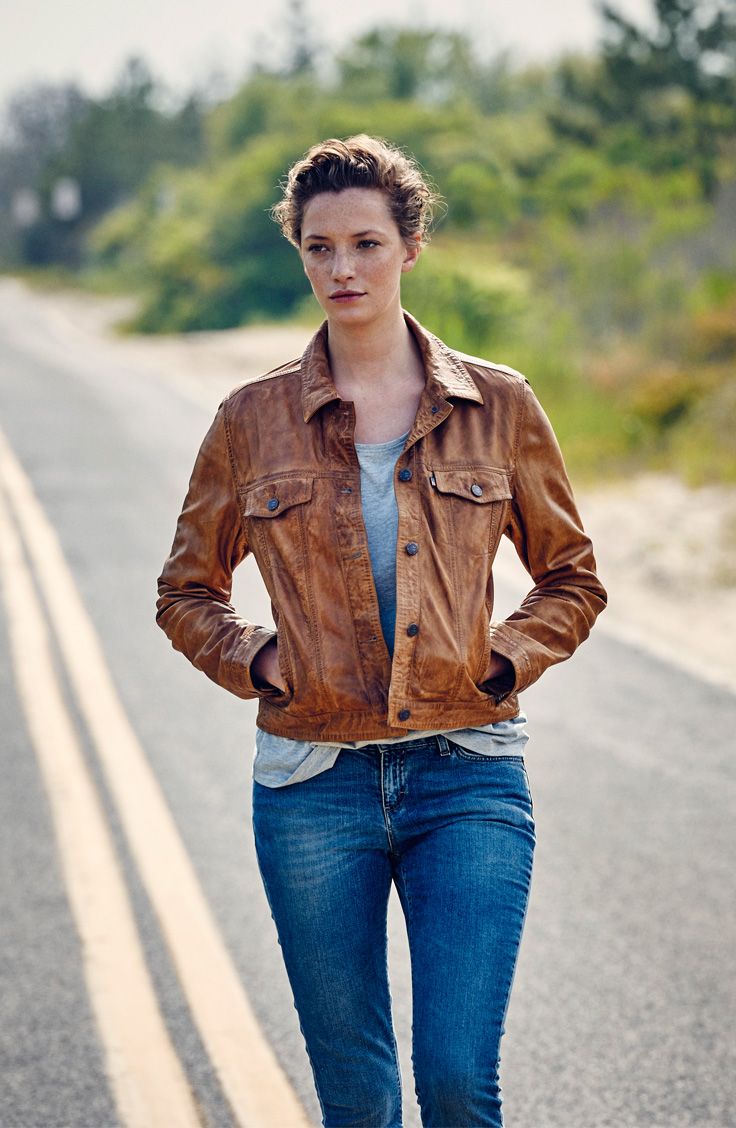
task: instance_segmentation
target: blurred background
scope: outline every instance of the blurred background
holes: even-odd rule
[[[229,328],[263,320],[319,321],[298,260],[267,216],[285,167],[318,138],[367,130],[399,142],[418,157],[447,201],[430,249],[405,286],[405,305],[451,345],[500,360],[529,373],[557,429],[577,481],[646,470],[671,471],[690,485],[736,481],[736,10],[732,2],[680,0],[504,5],[382,3],[339,11],[322,0],[290,0],[263,6],[163,2],[156,5],[71,2],[55,9],[40,1],[5,11],[0,148],[0,270],[102,293],[136,294],[138,301],[126,328],[148,334]]]
[[[380,0],[338,5],[322,0],[0,0],[0,596],[0,902],[4,906],[0,990],[1,1126],[141,1124],[116,1113],[117,1078],[160,1076],[150,1065],[119,1070],[116,1039],[130,1031],[135,1052],[158,1051],[166,1039],[140,1040],[143,991],[108,1030],[97,1020],[116,991],[95,988],[95,943],[114,953],[123,933],[104,909],[114,870],[100,870],[80,911],[68,890],[101,853],[71,802],[70,781],[88,778],[110,833],[133,928],[152,978],[151,1008],[162,1013],[203,1128],[288,1123],[239,1113],[219,1066],[218,1032],[231,1039],[230,1010],[196,1011],[193,970],[205,966],[209,985],[231,961],[259,1023],[313,1124],[321,1117],[248,826],[255,708],[218,689],[170,648],[154,623],[155,580],[167,555],[195,454],[222,394],[299,353],[321,318],[296,255],[268,216],[286,168],[317,139],[367,130],[400,143],[418,158],[446,199],[429,246],[404,284],[404,305],[451,345],[518,368],[528,376],[557,430],[610,603],[579,659],[550,672],[523,697],[533,731],[527,757],[539,834],[530,917],[503,1053],[509,1120],[516,1128],[727,1128],[735,1123],[736,986],[732,864],[736,821],[736,150],[736,3],[732,0]],[[190,928],[173,927],[166,915],[168,810],[223,941],[216,961],[198,954],[185,969],[170,938],[196,946],[202,906],[188,901]],[[389,939],[393,1006],[405,1084],[405,1127],[420,1125],[411,1079],[411,983],[403,914],[392,894]],[[508,544],[494,563],[499,618],[517,606],[529,580]],[[235,575],[234,602],[252,622],[269,623],[269,601],[251,557]],[[81,750],[81,763],[64,761],[63,725],[37,733],[56,693]],[[164,798],[158,807],[141,801],[135,758],[149,764]],[[106,665],[114,692],[104,726],[88,719]],[[131,944],[111,968],[111,984],[132,982]],[[146,811],[145,841],[134,849],[129,827]],[[89,661],[84,641],[93,628],[104,660]],[[28,621],[48,619],[52,653]]]

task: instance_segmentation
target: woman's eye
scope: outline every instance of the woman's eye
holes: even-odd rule
[[[359,242],[358,246],[362,248],[371,248],[379,245],[377,241],[370,239],[364,239]]]
[[[326,250],[326,246],[322,244],[314,244],[307,247],[308,253],[319,253]]]

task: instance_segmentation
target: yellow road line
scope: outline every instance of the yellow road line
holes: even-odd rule
[[[188,1128],[201,1125],[188,1084],[163,1022],[136,929],[134,916],[97,793],[89,774],[55,674],[43,612],[15,530],[0,491],[0,564],[16,683],[50,803],[69,900],[83,947],[83,960],[89,995],[103,1044],[111,1086],[121,1120],[129,1128],[175,1125]]]
[[[308,1128],[310,1122],[259,1026],[221,936],[158,783],[117,695],[96,631],[82,603],[55,532],[42,509],[21,466],[0,433],[0,481],[4,481],[41,585],[74,691],[96,747],[132,853],[153,906],[197,1026],[238,1124],[246,1128]]]

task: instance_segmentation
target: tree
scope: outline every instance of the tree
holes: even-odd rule
[[[632,161],[657,171],[675,168],[691,168],[697,173],[704,198],[711,199],[717,188],[717,162],[723,139],[733,135],[736,127],[736,6],[729,0],[654,0],[653,27],[642,29],[606,1],[597,5],[604,24],[599,58],[593,62],[573,58],[564,60],[558,67],[558,105],[547,115],[551,126],[559,134],[586,146],[603,146],[613,162]]]
[[[5,109],[0,150],[0,255],[4,263],[23,261],[45,261],[46,236],[56,222],[44,212],[49,202],[48,193],[43,194],[42,185],[45,169],[63,151],[76,124],[88,110],[88,99],[76,85],[37,83],[24,87],[11,96]],[[67,224],[58,225],[60,234],[66,232]]]
[[[194,164],[202,155],[204,146],[202,123],[204,112],[203,96],[190,94],[176,107],[164,108],[165,92],[142,59],[129,58],[110,92],[99,100],[84,96],[75,86],[35,86],[21,92],[12,99],[6,112],[5,145],[0,151],[0,198],[14,203],[24,191],[37,202],[37,214],[13,234],[12,217],[0,213],[4,260],[16,258],[35,264],[61,262],[73,267],[80,263],[82,235],[105,211],[133,195],[156,164],[163,162],[178,165]]]
[[[601,50],[605,76],[608,81],[602,89],[610,95],[610,100],[601,99],[601,109],[616,118],[638,110],[640,98],[654,92],[675,88],[686,93],[695,105],[720,105],[733,110],[736,106],[736,9],[731,0],[711,2],[700,0],[654,0],[656,24],[649,32],[638,27],[607,3],[601,3],[599,9],[605,22]]]
[[[429,30],[413,30],[384,27],[372,30],[357,39],[338,60],[341,88],[348,94],[354,93],[367,102],[372,99],[420,100],[435,103],[446,103],[463,91],[475,66],[471,46],[463,34]]]
[[[62,150],[68,139],[71,128],[81,117],[87,108],[88,100],[77,85],[69,83],[57,85],[45,83],[34,83],[21,89],[11,96],[5,108],[0,159],[3,169],[11,168],[19,186],[28,186],[33,182],[49,157]]]
[[[310,75],[314,72],[315,54],[312,34],[307,14],[304,0],[288,0],[288,15],[286,23],[288,38],[288,58],[286,72],[287,76],[299,76]]]

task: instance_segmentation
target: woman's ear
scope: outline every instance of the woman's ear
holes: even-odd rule
[[[401,266],[402,272],[407,272],[414,268],[422,249],[421,238],[418,232],[412,239],[405,244],[405,256]]]

